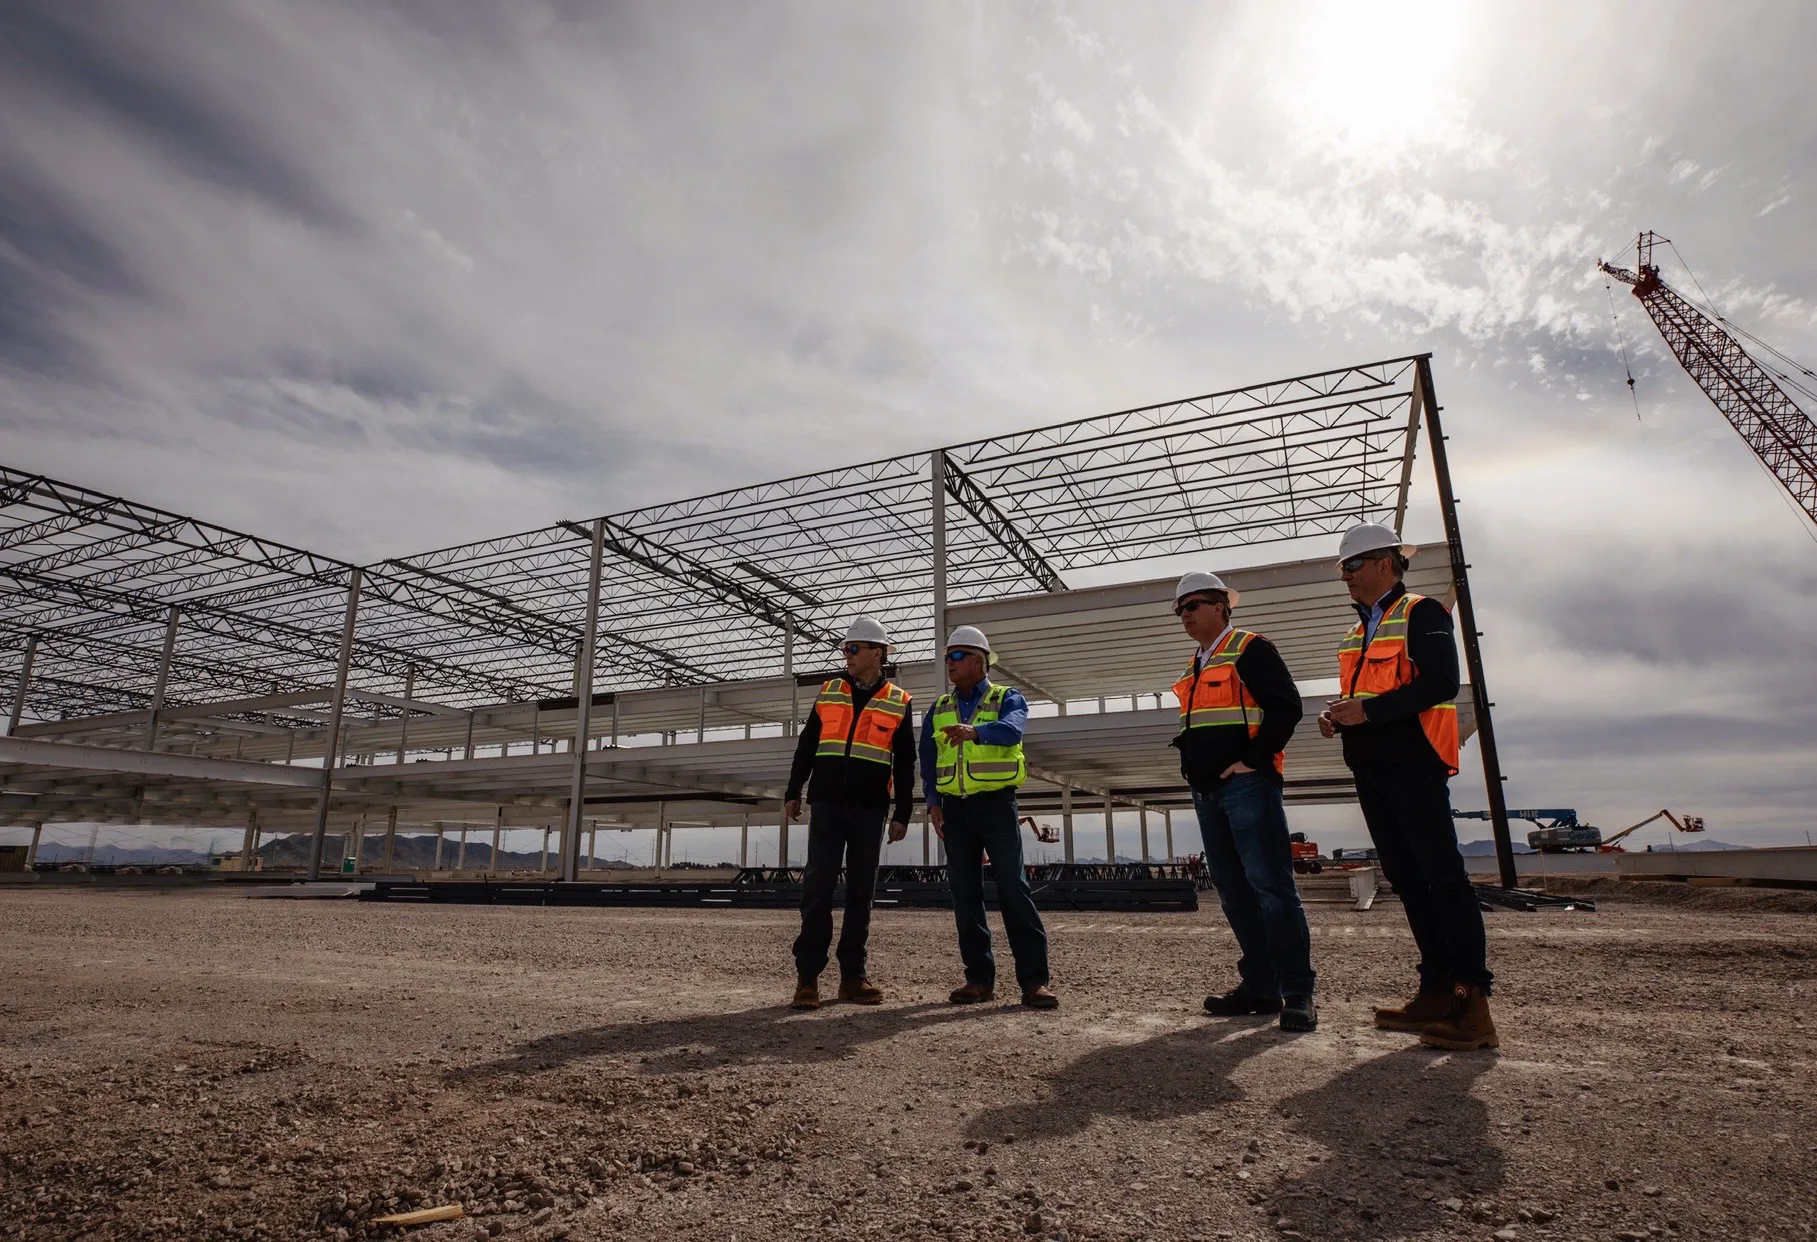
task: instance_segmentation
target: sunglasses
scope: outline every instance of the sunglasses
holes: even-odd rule
[[[949,650],[945,656],[947,662],[957,664],[979,653],[965,650]]]
[[[1174,608],[1175,616],[1183,617],[1202,607],[1217,606],[1215,601],[1200,599],[1192,599]]]
[[[1370,552],[1345,559],[1340,564],[1341,571],[1348,573],[1356,572],[1369,562],[1376,560],[1385,559],[1387,554],[1383,552]]]
[[[849,657],[856,656],[865,651],[868,645],[859,643],[848,643],[843,645],[842,650],[843,654]]]

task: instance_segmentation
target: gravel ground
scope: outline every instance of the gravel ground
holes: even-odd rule
[[[259,900],[220,893],[0,891],[0,1238],[350,1238],[390,1236],[383,1213],[459,1201],[467,1217],[408,1231],[424,1239],[667,1238],[1490,1238],[1812,1237],[1817,1216],[1813,987],[1817,918],[1784,910],[1605,902],[1601,913],[1490,914],[1502,1053],[1441,1055],[1369,1026],[1369,1006],[1404,993],[1412,952],[1398,908],[1312,911],[1324,1015],[1317,1034],[1286,1038],[1264,1022],[1205,1019],[1199,999],[1230,982],[1234,944],[1214,907],[1193,915],[1050,915],[1058,1013],[944,1004],[959,975],[949,921],[938,912],[881,912],[873,932],[873,975],[890,995],[884,1007],[786,1011],[793,916],[783,913],[425,908]]]

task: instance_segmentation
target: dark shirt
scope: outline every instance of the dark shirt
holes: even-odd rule
[[[977,724],[978,743],[993,746],[1014,746],[1022,740],[1028,716],[1028,706],[1022,694],[1012,687],[1007,687],[998,708],[998,720]],[[937,751],[930,709],[923,719],[920,746],[924,800],[929,807],[940,806],[941,796],[937,790]],[[960,723],[970,723],[992,683],[987,675],[968,694],[952,689]]]
[[[808,802],[869,807],[894,807],[893,822],[908,823],[913,808],[915,749],[912,710],[905,713],[892,738],[892,764],[886,765],[868,760],[816,755],[821,734],[818,710],[811,710],[801,727],[784,800],[800,799],[804,783],[808,790]],[[853,723],[883,683],[866,688],[846,679],[853,692]]]
[[[1259,729],[1252,738],[1243,724],[1223,725],[1182,730],[1173,743],[1179,750],[1182,776],[1193,790],[1212,793],[1222,785],[1224,771],[1238,761],[1281,784],[1281,776],[1274,770],[1273,757],[1285,748],[1303,714],[1302,699],[1281,656],[1270,641],[1257,635],[1234,662],[1237,675],[1260,710]]]
[[[1354,726],[1339,726],[1346,763],[1351,766],[1380,763],[1408,763],[1443,766],[1418,720],[1419,712],[1455,699],[1461,686],[1452,615],[1438,599],[1426,597],[1412,607],[1408,616],[1406,650],[1415,672],[1411,683],[1364,701],[1366,723]],[[1404,583],[1399,583],[1379,602],[1385,610],[1407,592]],[[1367,627],[1371,606],[1354,605],[1362,623]],[[1351,686],[1343,685],[1339,692],[1348,694]]]

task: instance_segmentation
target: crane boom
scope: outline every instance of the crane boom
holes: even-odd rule
[[[1765,368],[1755,361],[1725,329],[1663,282],[1651,254],[1657,234],[1643,231],[1637,240],[1637,270],[1630,271],[1599,260],[1598,269],[1633,287],[1633,295],[1641,301],[1674,356],[1813,522],[1817,524],[1817,422],[1784,392]]]

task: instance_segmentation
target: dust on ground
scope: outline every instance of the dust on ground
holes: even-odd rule
[[[1234,943],[1214,905],[1194,915],[1049,914],[1059,1012],[944,1003],[960,976],[949,917],[936,911],[879,911],[871,972],[889,995],[884,1007],[790,1012],[789,912],[414,907],[262,900],[215,892],[132,893],[0,890],[0,1238],[342,1239],[392,1235],[372,1220],[390,1212],[459,1201],[468,1217],[408,1231],[421,1239],[776,1239],[1608,1238],[1811,1237],[1817,1213],[1812,985],[1817,918],[1765,909],[1690,910],[1609,900],[1599,913],[1489,914],[1501,1054],[1438,1054],[1370,1026],[1370,1006],[1405,996],[1412,952],[1399,909],[1311,911],[1323,1017],[1318,1033],[1289,1038],[1265,1021],[1204,1018],[1201,997],[1233,982]]]

